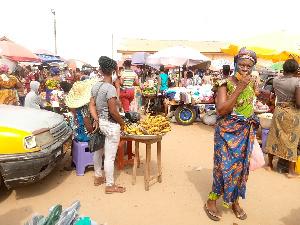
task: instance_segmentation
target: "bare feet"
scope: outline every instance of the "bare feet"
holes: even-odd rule
[[[94,185],[97,186],[102,184],[106,182],[106,178],[104,177],[95,177],[94,180]]]
[[[300,179],[300,175],[295,172],[293,173],[289,172],[286,177],[289,179]]]
[[[266,167],[265,165],[265,170],[269,172],[272,172],[273,170],[273,166],[267,165]]]

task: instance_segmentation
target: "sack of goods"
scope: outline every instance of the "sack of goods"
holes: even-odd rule
[[[203,118],[203,123],[207,125],[213,126],[216,122],[217,118],[216,110],[208,109],[204,117]]]

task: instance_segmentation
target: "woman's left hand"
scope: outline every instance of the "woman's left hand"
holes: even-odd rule
[[[96,133],[97,129],[98,131],[99,126],[99,122],[98,121],[94,121],[93,124],[93,131],[92,132],[93,134]]]

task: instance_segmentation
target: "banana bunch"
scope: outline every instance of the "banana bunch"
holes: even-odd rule
[[[129,125],[125,125],[124,129],[124,133],[136,135],[158,135],[164,133],[165,133],[171,130],[170,123],[166,117],[160,116],[152,116],[149,114],[147,114],[145,121],[143,121]]]

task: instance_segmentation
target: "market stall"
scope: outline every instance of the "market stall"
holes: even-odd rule
[[[165,134],[171,130],[170,123],[165,117],[159,116],[152,116],[148,113],[144,121],[128,119],[129,115],[127,113],[127,119],[125,119],[126,127],[125,125],[123,137],[129,138],[135,142],[135,152],[133,172],[132,183],[134,186],[136,182],[136,172],[138,164],[139,156],[139,144],[146,144],[146,159],[145,182],[145,190],[148,191],[149,189],[149,185],[151,180],[156,179],[160,184],[162,181],[162,167],[161,163],[162,139]],[[151,145],[157,143],[157,172],[155,176],[150,177],[151,159]]]
[[[212,86],[208,84],[204,84],[201,86],[197,86],[179,87],[169,88],[165,95],[167,97],[169,106],[169,114],[173,114],[177,122],[182,125],[189,125],[194,122],[196,118],[199,118],[200,114],[200,109],[207,109],[210,107],[214,107],[214,93],[212,90]]]

